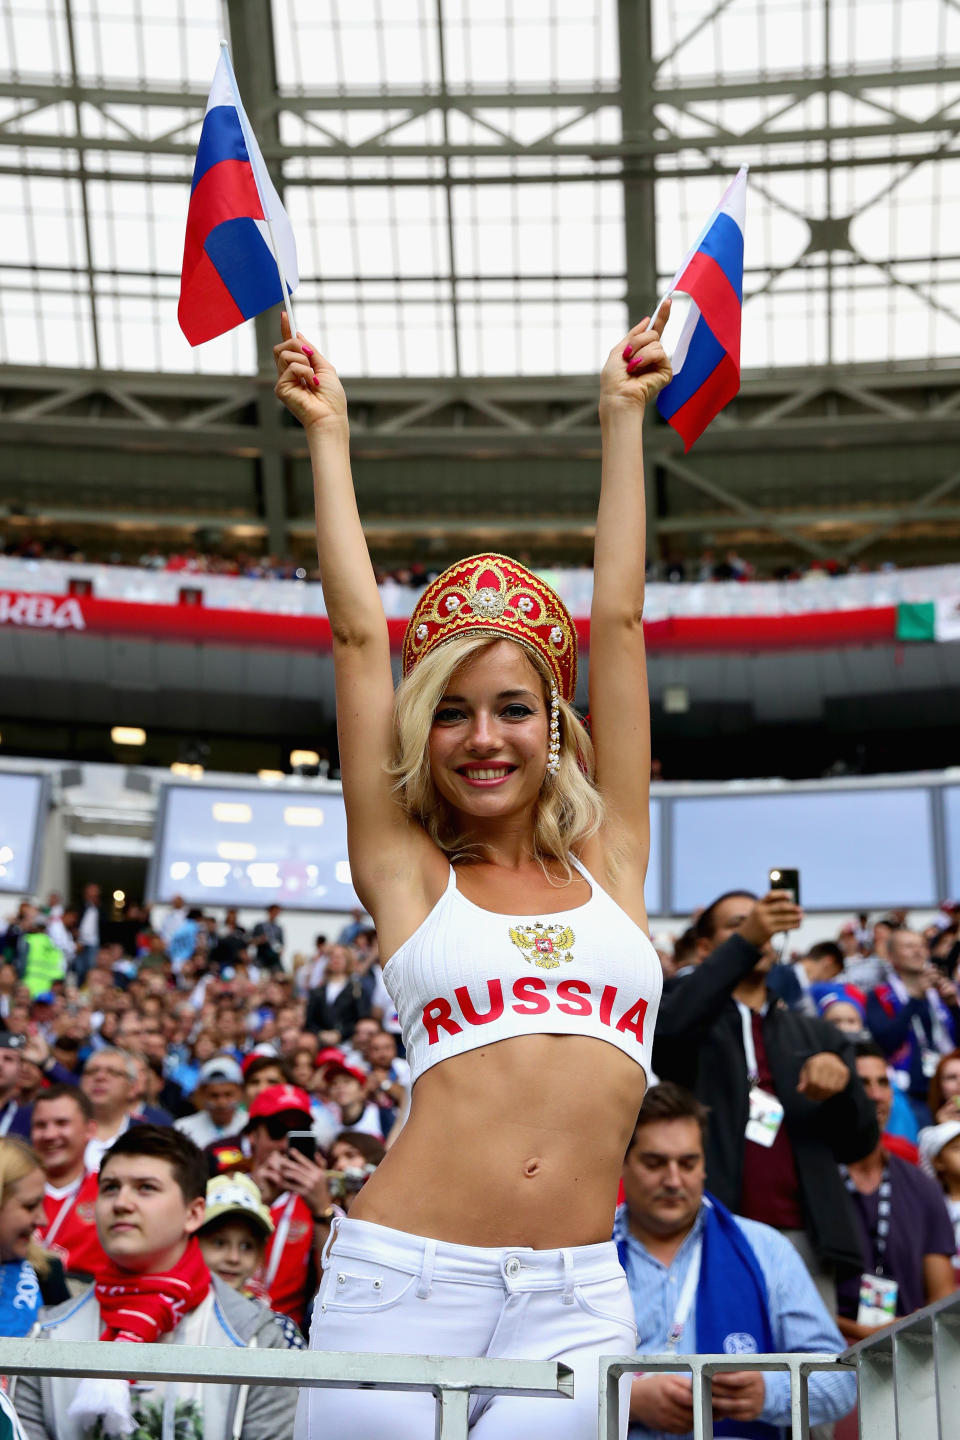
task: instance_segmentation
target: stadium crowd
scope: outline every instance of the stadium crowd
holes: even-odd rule
[[[247,932],[233,910],[217,916],[177,901],[159,924],[138,904],[113,917],[93,884],[74,903],[21,901],[0,924],[0,1335],[95,1338],[223,1343],[302,1346],[328,1237],[405,1122],[411,1079],[369,919],[357,912],[337,936],[318,935],[312,955],[289,955],[278,906]],[[614,1234],[633,1295],[642,1353],[724,1349],[834,1351],[953,1291],[960,1273],[960,910],[948,905],[920,932],[905,912],[856,917],[806,951],[783,960],[776,947],[798,913],[787,897],[736,891],[713,900],[672,943],[657,945],[666,980],[653,1052],[654,1077],[625,1160]],[[194,1440],[231,1435],[278,1440],[293,1432],[290,1395],[203,1385],[189,1394],[142,1384],[126,1399],[138,1427],[160,1439],[170,1403]],[[108,1403],[94,1381],[18,1381],[13,1398],[29,1440],[65,1434],[81,1440]],[[714,1417],[735,1423],[725,1434],[776,1434],[790,1414],[786,1376],[744,1371],[714,1381]],[[689,1379],[651,1372],[632,1381],[631,1436],[686,1435],[693,1427]],[[825,1435],[854,1403],[852,1378],[829,1374],[811,1383],[811,1418]],[[136,1335],[125,1334],[118,1293],[146,1316]],[[182,1286],[186,1309],[170,1301],[170,1286]]]
[[[253,579],[319,582],[319,572],[311,560],[306,564],[290,556],[258,555],[242,549],[231,553],[191,545],[165,549],[155,544],[138,555],[109,549],[95,543],[84,547],[62,537],[24,536],[0,540],[0,557],[133,566],[148,570],[203,575],[225,575]],[[841,575],[891,571],[898,567],[889,557],[870,564],[859,559],[837,558],[798,560],[790,565],[764,566],[730,548],[719,551],[707,547],[697,555],[674,554],[648,561],[647,579],[674,584],[761,581],[827,580]],[[440,573],[441,566],[413,559],[396,567],[376,567],[378,580],[419,591]],[[547,568],[553,572],[571,568],[567,562],[549,563]],[[520,555],[524,563],[532,563],[529,556]]]

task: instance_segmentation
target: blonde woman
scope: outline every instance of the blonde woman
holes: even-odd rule
[[[583,1440],[596,1434],[598,1357],[635,1350],[634,1310],[610,1235],[620,1166],[643,1098],[662,979],[660,963],[648,938],[643,889],[649,851],[649,709],[643,634],[645,519],[641,429],[646,405],[671,376],[661,342],[666,306],[657,325],[638,324],[610,355],[601,376],[602,476],[596,531],[590,667],[592,742],[573,709],[577,671],[576,630],[558,595],[524,567],[502,555],[473,556],[444,572],[419,599],[403,642],[403,681],[394,695],[388,629],[362,531],[351,480],[346,398],[334,369],[301,335],[276,346],[277,394],[305,427],[314,476],[319,563],[333,639],[341,765],[353,884],[377,927],[386,985],[396,1005],[414,1083],[411,1113],[396,1142],[332,1233],[310,1334],[313,1349],[557,1359],[574,1367],[575,1400],[478,1399],[470,1418],[475,1440],[551,1434],[553,1440]],[[424,1396],[312,1390],[300,1396],[299,1436],[424,1440],[434,1434],[433,1401]]]
[[[29,1332],[42,1305],[56,1304],[69,1298],[60,1262],[46,1253],[33,1238],[37,1226],[45,1222],[43,1206],[45,1179],[38,1157],[25,1143],[9,1138],[0,1139],[0,1336],[23,1337]]]

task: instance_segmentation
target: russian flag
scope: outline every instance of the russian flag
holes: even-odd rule
[[[740,386],[740,350],[747,167],[742,167],[727,189],[721,201],[669,288],[687,294],[692,302],[673,357],[674,377],[657,397],[658,410],[682,438],[687,452],[712,420],[737,393]]]
[[[224,44],[207,103],[194,170],[187,221],[178,312],[179,325],[192,347],[222,334],[277,303],[288,301],[280,281],[280,270],[289,291],[298,284],[296,248],[290,221],[273,186],[240,99],[228,54]]]

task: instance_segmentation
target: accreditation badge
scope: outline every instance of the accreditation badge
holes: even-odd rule
[[[896,1316],[898,1293],[898,1281],[889,1277],[865,1273],[861,1277],[857,1318],[857,1324],[868,1326],[881,1326],[890,1323]]]
[[[776,1139],[784,1117],[784,1109],[778,1098],[754,1085],[749,1092],[749,1115],[745,1133],[746,1139],[767,1148],[771,1148]]]

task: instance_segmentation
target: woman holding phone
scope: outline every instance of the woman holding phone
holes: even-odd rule
[[[353,883],[377,927],[386,985],[396,1005],[414,1085],[410,1115],[395,1144],[330,1237],[310,1334],[312,1349],[557,1359],[574,1368],[576,1399],[477,1398],[470,1419],[476,1440],[550,1433],[554,1440],[583,1440],[596,1434],[599,1355],[635,1350],[633,1307],[610,1235],[620,1167],[644,1093],[662,977],[648,934],[643,889],[649,853],[650,725],[643,629],[645,526],[642,427],[646,405],[671,376],[661,337],[670,304],[615,346],[602,370],[600,404],[603,451],[590,630],[590,736],[574,711],[578,636],[564,604],[539,577],[502,554],[472,556],[444,571],[418,600],[403,642],[403,678],[394,694],[388,633],[351,481],[346,398],[333,367],[283,320],[276,393],[305,428],[313,470],[320,572],[333,639],[341,768]],[[301,1395],[297,1433],[304,1440],[349,1433],[353,1440],[425,1440],[435,1432],[431,1396],[312,1389]]]

